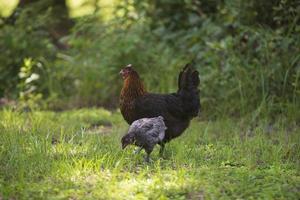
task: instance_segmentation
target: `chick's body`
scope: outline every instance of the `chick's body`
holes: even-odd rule
[[[165,136],[165,131],[167,128],[163,120],[163,117],[159,116],[160,117],[148,118],[144,118],[134,121],[131,125],[129,129],[127,134],[122,138],[122,145],[124,149],[128,144],[133,144],[140,147],[145,150],[147,154],[146,161],[149,161],[149,157],[153,149],[156,144],[160,144],[163,140]]]

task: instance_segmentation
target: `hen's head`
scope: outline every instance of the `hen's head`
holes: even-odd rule
[[[120,71],[120,74],[124,80],[131,75],[138,75],[137,73],[133,68],[131,64],[129,64]]]
[[[126,148],[126,146],[127,146],[134,143],[134,136],[131,134],[126,134],[126,135],[122,137],[121,141],[122,145],[122,149]]]

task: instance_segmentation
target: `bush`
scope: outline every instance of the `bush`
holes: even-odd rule
[[[117,107],[122,81],[118,74],[121,68],[130,63],[137,69],[149,90],[156,92],[167,92],[176,91],[178,71],[187,63],[194,60],[201,76],[201,98],[204,116],[212,118],[222,115],[241,116],[254,112],[258,116],[274,116],[281,113],[286,113],[299,105],[299,85],[300,63],[299,50],[300,43],[299,32],[299,15],[296,11],[295,1],[280,0],[272,2],[262,1],[258,4],[256,0],[244,2],[238,0],[214,1],[165,0],[163,1],[129,1],[129,4],[120,3],[115,12],[115,18],[105,22],[97,14],[78,18],[69,36],[60,39],[69,45],[67,50],[58,49],[51,39],[47,27],[54,23],[50,8],[49,12],[37,14],[37,18],[30,17],[36,5],[30,6],[23,10],[15,25],[4,25],[0,33],[0,45],[4,53],[0,55],[0,96],[22,97],[25,102],[44,100],[46,108],[57,109],[64,109],[76,107],[95,106]],[[17,76],[22,70],[29,59],[33,62],[28,74],[23,77]],[[33,74],[37,74],[39,78],[30,83],[26,81]]]
[[[47,62],[44,60],[54,60],[57,50],[50,40],[47,30],[47,24],[49,24],[51,20],[49,16],[49,12],[43,13],[32,18],[32,13],[35,12],[35,6],[26,8],[19,13],[19,15],[14,24],[2,24],[2,28],[0,32],[0,49],[2,53],[0,55],[0,97],[5,96],[12,98],[16,98],[20,95],[17,86],[20,81],[18,76],[21,66],[22,66],[25,58],[32,58],[40,62]]]
[[[72,86],[73,93],[69,96],[73,105],[78,106],[83,106],[104,105],[110,107],[115,107],[118,103],[118,99],[122,81],[119,75],[119,70],[128,64],[133,64],[141,74],[147,88],[160,92],[168,92],[175,88],[179,69],[184,62],[178,54],[176,57],[176,52],[164,43],[157,43],[157,40],[148,28],[140,23],[133,24],[129,26],[125,26],[118,20],[114,21],[109,24],[102,23],[95,17],[88,17],[85,19],[81,19],[74,28],[73,33],[69,39],[69,44],[73,47],[69,54],[71,59],[64,60],[62,64],[65,66],[72,66],[71,72],[74,76]],[[164,74],[170,74],[166,78]]]
[[[236,26],[233,34],[228,33],[228,29],[209,20],[203,24],[204,28],[189,30],[183,33],[178,34],[177,39],[174,43],[179,52],[186,53],[188,57],[194,57],[200,71],[201,81],[201,94],[203,107],[208,115],[220,115],[227,114],[238,116],[244,115],[257,109],[264,105],[266,109],[264,113],[268,115],[285,112],[288,104],[293,104],[296,108],[299,104],[299,97],[300,89],[299,85],[300,65],[299,49],[300,41],[296,35],[286,36],[283,30],[260,29],[248,27],[240,25]]]
[[[299,69],[300,61],[299,52],[300,40],[298,32],[300,15],[297,11],[296,1],[262,1],[258,2],[255,0],[246,2],[237,0],[220,1],[211,5],[209,1],[166,1],[147,1],[147,5],[135,0],[136,9],[141,16],[146,13],[157,37],[161,38],[160,42],[166,42],[174,49],[185,57],[195,60],[200,71],[201,81],[201,98],[204,111],[210,117],[222,115],[228,115],[241,116],[256,110],[263,114],[268,116],[276,114],[289,112],[290,105],[296,108],[299,104]]]

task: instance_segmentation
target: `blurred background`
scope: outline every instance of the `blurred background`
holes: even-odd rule
[[[118,108],[118,98],[122,83],[118,73],[121,68],[129,63],[133,64],[142,77],[147,88],[154,92],[171,92],[176,90],[179,71],[186,63],[194,60],[200,73],[201,87],[202,116],[211,119],[222,116],[233,116],[238,117],[250,114],[254,117],[271,117],[283,114],[292,119],[300,119],[300,77],[300,4],[298,0],[180,0],[32,0],[0,0],[0,105],[16,105],[21,108],[63,110],[84,107],[103,106],[110,109]]]

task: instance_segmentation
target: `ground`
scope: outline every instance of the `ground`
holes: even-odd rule
[[[164,158],[159,158],[158,146],[152,154],[152,162],[148,164],[143,161],[143,152],[137,156],[133,154],[134,146],[122,151],[120,139],[128,127],[118,111],[112,112],[102,109],[86,109],[61,112],[57,113],[48,111],[18,112],[7,109],[0,112],[0,199],[133,199],[298,199],[300,195],[300,132],[296,123],[282,117],[271,122],[267,120],[233,119],[220,119],[215,121],[200,119],[195,119],[182,136],[167,145]]]

